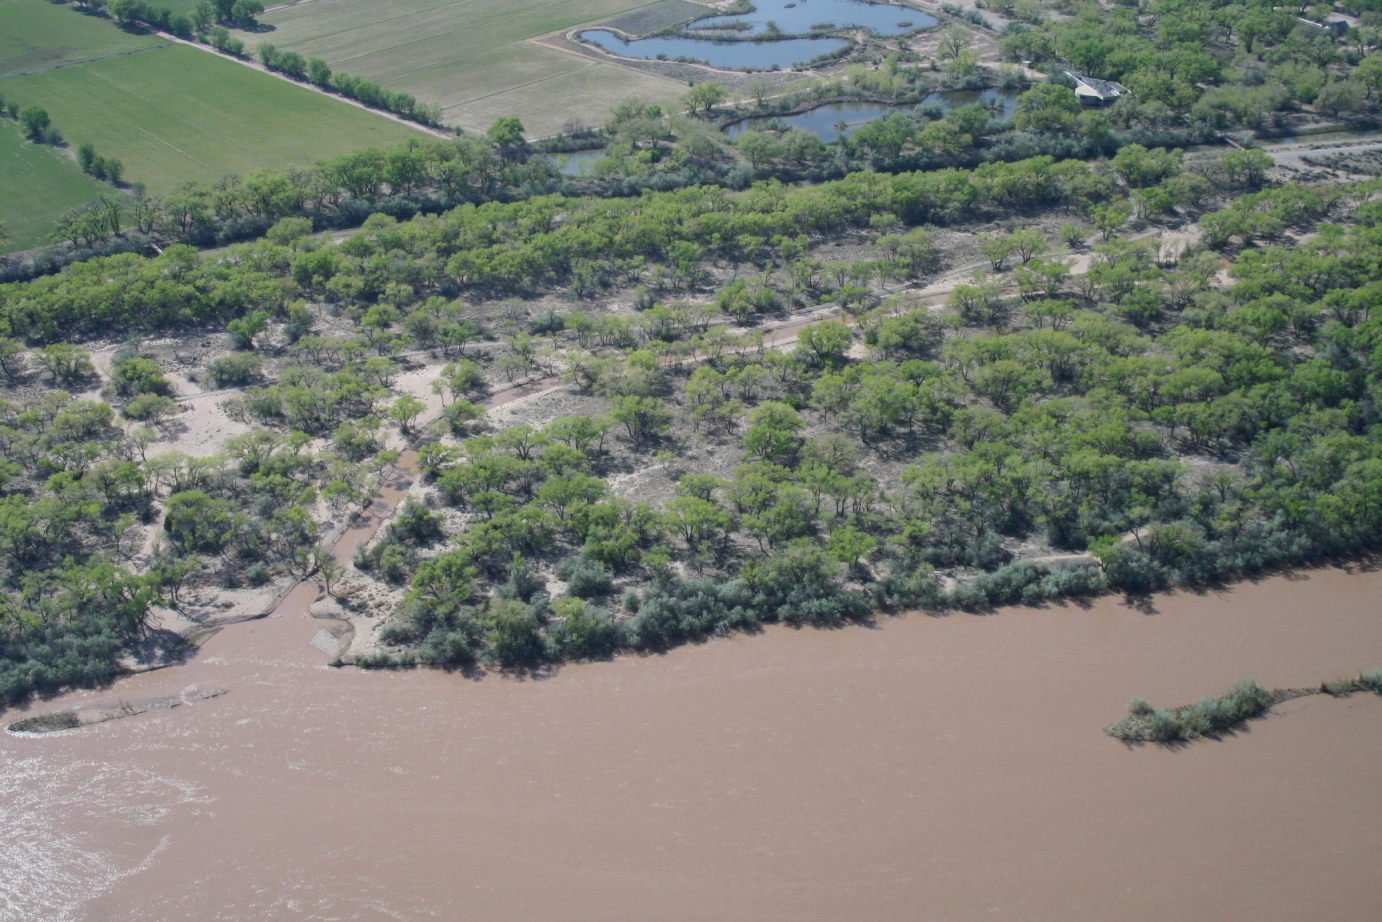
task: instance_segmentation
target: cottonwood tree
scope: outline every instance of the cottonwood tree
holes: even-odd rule
[[[389,410],[389,415],[399,424],[400,432],[406,435],[411,433],[412,427],[416,420],[426,409],[426,404],[410,395],[404,395],[396,400]]]

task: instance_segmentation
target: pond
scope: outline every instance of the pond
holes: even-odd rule
[[[550,154],[545,155],[549,161],[558,166],[558,172],[562,175],[575,177],[584,175],[588,176],[593,173],[593,163],[608,156],[607,151],[602,149],[566,153]]]
[[[850,45],[848,40],[839,38],[805,38],[774,41],[717,41],[680,37],[655,37],[626,41],[608,29],[581,31],[580,38],[614,54],[630,58],[675,60],[683,57],[705,62],[714,67],[732,70],[746,68],[769,70],[774,67],[785,68],[808,63],[821,56],[835,52]]]
[[[773,122],[779,121],[791,127],[803,128],[819,135],[823,141],[833,141],[840,135],[836,125],[843,120],[846,124],[846,134],[867,122],[899,112],[911,112],[917,107],[913,104],[893,104],[853,102],[824,105],[806,112],[789,116],[755,116],[736,122],[726,128],[726,134],[731,138],[749,129],[760,129]],[[977,103],[992,104],[997,116],[1000,105],[1002,118],[1011,115],[1016,103],[1017,91],[988,89],[984,90],[951,90],[931,93],[921,105],[938,104],[947,110]]]
[[[937,25],[938,20],[934,17],[909,8],[883,3],[866,3],[861,0],[754,0],[755,13],[714,17],[695,22],[689,28],[698,31],[721,31],[715,27],[741,21],[751,26],[752,30],[741,30],[738,34],[758,35],[765,31],[769,22],[774,23],[781,32],[789,34],[804,34],[819,26],[839,27],[860,26],[882,36],[894,36]]]

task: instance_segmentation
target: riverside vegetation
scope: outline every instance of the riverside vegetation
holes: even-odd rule
[[[1240,679],[1222,696],[1208,696],[1194,704],[1171,709],[1153,709],[1143,697],[1136,698],[1128,705],[1128,714],[1105,730],[1112,737],[1129,742],[1176,742],[1220,735],[1246,721],[1264,715],[1273,705],[1283,701],[1318,693],[1343,696],[1358,692],[1371,692],[1382,695],[1382,670],[1374,670],[1354,677],[1322,683],[1317,689],[1263,689],[1251,678]]]
[[[885,119],[829,146],[781,132],[744,132],[730,149],[710,131],[717,93],[697,87],[676,119],[632,102],[614,113],[611,167],[573,184],[532,152],[516,119],[500,119],[486,135],[362,151],[298,172],[267,171],[159,196],[107,199],[63,219],[67,254],[17,269],[0,290],[0,547],[0,701],[110,679],[133,651],[178,644],[158,626],[188,585],[233,588],[319,575],[330,592],[340,575],[321,543],[322,523],[365,501],[403,446],[417,446],[424,487],[355,562],[357,572],[399,591],[397,612],[358,664],[525,668],[674,644],[770,622],[836,624],[887,609],[991,606],[1212,581],[1375,550],[1382,530],[1382,421],[1378,415],[1382,233],[1378,183],[1280,182],[1257,150],[1188,159],[1131,117],[1122,134],[1051,81],[1025,91],[1010,124],[978,106]],[[205,458],[154,448],[177,430],[177,387],[142,341],[176,334],[233,338],[236,349],[199,369],[244,429]],[[481,402],[496,385],[556,378],[591,412],[506,427],[488,426]],[[934,305],[902,289],[958,262],[962,251],[986,266]],[[1125,236],[1129,227],[1193,221],[1200,242],[1180,250]],[[435,422],[401,382],[409,362],[429,367],[445,409]],[[620,481],[652,468],[669,472],[667,495],[628,497]],[[822,306],[834,313],[793,327],[790,348],[773,348],[768,332],[794,324],[788,311]],[[98,372],[88,340],[130,338]],[[339,243],[319,231],[360,226]],[[880,61],[879,80],[903,71]]]
[[[1233,255],[1230,287],[1216,282],[1225,257],[1209,249],[1165,263],[1151,244],[1110,238],[1080,277],[1029,231],[981,238],[993,279],[956,287],[941,314],[902,296],[877,299],[872,283],[923,276],[938,256],[926,221],[962,223],[986,213],[1084,213],[1119,207],[1159,153],[1128,150],[1106,166],[1039,159],[966,171],[865,174],[798,190],[766,182],[737,194],[707,186],[620,200],[547,198],[472,206],[401,222],[379,214],[341,245],[312,238],[305,219],[282,219],[265,238],[205,259],[181,244],[152,259],[128,254],[77,263],[56,275],[0,288],[0,323],[13,339],[4,348],[11,375],[42,367],[53,391],[5,409],[8,696],[112,675],[122,648],[145,633],[152,605],[208,564],[226,580],[315,571],[317,504],[360,500],[393,455],[380,449],[382,419],[410,437],[423,406],[407,396],[389,401],[401,351],[423,347],[451,359],[438,381],[448,407],[421,461],[438,503],[462,513],[465,529],[448,535],[438,511],[414,502],[358,566],[412,587],[383,650],[362,662],[521,665],[665,645],[769,621],[836,623],[885,606],[977,607],[1115,590],[1138,592],[1371,549],[1378,538],[1382,473],[1374,411],[1378,236],[1376,186],[1284,186],[1242,195],[1242,174],[1216,173],[1230,207],[1200,216],[1210,242]],[[206,370],[214,380],[247,386],[233,411],[258,428],[210,459],[140,454],[175,409],[157,365],[131,349],[116,357],[103,402],[69,396],[93,371],[71,335],[175,329],[190,324],[228,325],[245,349]],[[649,291],[633,315],[544,314],[508,331],[506,346],[481,366],[463,350],[483,335],[465,301],[559,287],[585,295],[633,281]],[[490,380],[553,373],[607,402],[607,413],[483,434],[475,401]],[[689,440],[715,444],[741,459],[727,476],[688,470],[659,507],[611,493],[614,462],[640,464]],[[852,305],[854,325],[833,319],[804,328],[792,352],[765,349],[752,327],[788,306],[834,300]],[[119,563],[123,531],[163,515],[156,565],[137,575]],[[810,240],[847,233],[871,237],[878,259],[826,264],[811,254]],[[293,361],[263,384],[255,339],[278,317]],[[1012,557],[1014,540],[1092,552],[1087,565],[1061,569]],[[316,335],[308,302],[357,318],[355,337]],[[778,267],[715,283],[715,265]],[[699,306],[657,300],[709,289],[715,297]],[[885,483],[868,471],[876,458],[899,459]],[[1329,219],[1291,246],[1270,242]],[[543,589],[555,577],[568,593],[550,600]],[[947,589],[940,573],[968,574]]]
[[[1032,87],[1032,70],[978,65],[976,34],[952,23],[930,57],[904,44],[781,86],[762,76],[735,90],[701,79],[683,95],[680,115],[632,98],[613,102],[605,126],[593,130],[574,123],[536,148],[546,152],[606,147],[586,178],[562,177],[524,142],[523,125],[514,119],[498,119],[488,137],[468,136],[463,146],[418,140],[406,152],[366,150],[308,170],[263,171],[217,183],[178,186],[171,198],[186,212],[170,223],[158,220],[159,198],[146,195],[124,224],[94,220],[81,209],[65,217],[54,237],[82,257],[114,249],[148,252],[150,244],[231,242],[260,235],[279,217],[304,214],[323,227],[354,227],[375,210],[401,218],[470,203],[554,193],[619,196],[712,183],[740,189],[761,178],[821,182],[863,169],[890,172],[960,168],[1047,155],[1060,159],[1108,157],[1127,145],[1183,147],[1217,139],[1222,131],[1286,127],[1307,118],[1375,116],[1382,97],[1382,54],[1378,50],[1382,13],[1357,7],[1359,26],[1340,35],[1302,22],[1285,10],[1217,4],[1158,4],[1143,15],[1094,3],[1071,3],[1057,19],[1028,4],[1009,9],[997,46],[1004,58],[1045,70],[1048,79]],[[936,89],[995,86],[1020,95],[1010,116],[978,104],[945,111],[934,104],[881,118],[828,145],[809,131],[774,125],[738,133],[731,143],[716,127],[724,120],[791,112],[842,99],[918,104]],[[265,44],[257,52],[267,66],[293,77],[435,124],[437,112],[414,99],[334,71],[326,62]],[[1106,109],[1085,109],[1070,88],[1065,66],[1125,82],[1133,90]],[[1165,213],[1198,192],[1175,183],[1144,194],[1143,206]],[[211,36],[217,19],[233,21],[236,11],[204,4],[189,25]],[[45,271],[69,256],[51,252],[15,271]],[[89,166],[112,163],[104,137],[82,137],[96,148]],[[0,88],[16,114],[34,103],[17,91]],[[129,176],[136,166],[128,156],[114,177]],[[67,133],[79,133],[80,125],[60,124]]]

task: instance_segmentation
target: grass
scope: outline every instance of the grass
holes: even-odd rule
[[[0,0],[0,76],[77,60],[130,51],[159,44],[164,40],[156,35],[130,33],[117,28],[110,20],[80,13],[68,6],[51,3],[46,0]]]
[[[1109,735],[1127,742],[1175,742],[1219,735],[1246,721],[1262,715],[1275,704],[1290,699],[1320,693],[1343,697],[1356,692],[1371,692],[1382,695],[1382,670],[1375,670],[1356,676],[1322,683],[1318,689],[1264,689],[1249,677],[1236,682],[1224,695],[1206,697],[1194,704],[1168,709],[1154,709],[1140,696],[1129,703],[1128,714],[1105,730]]]
[[[518,115],[531,137],[555,133],[573,117],[597,125],[607,117],[610,103],[631,95],[665,103],[686,90],[681,82],[533,44],[525,40],[644,6],[642,0],[479,0],[461,3],[434,0],[404,0],[384,5],[373,0],[340,0],[330,3],[305,3],[268,13],[262,18],[274,31],[240,34],[249,49],[266,40],[280,48],[325,59],[334,69],[364,76],[391,90],[410,93],[423,101],[442,105],[446,123],[481,132],[499,116]]]
[[[247,175],[259,169],[300,167],[362,147],[394,145],[420,135],[413,129],[322,94],[189,47],[176,45],[0,81],[0,95],[45,107],[71,147],[90,140],[101,154],[122,160],[127,182],[143,182],[152,193],[166,193],[185,181],[215,182],[227,174]]]
[[[0,221],[5,222],[11,240],[0,245],[0,253],[26,250],[45,242],[57,218],[63,213],[100,195],[115,193],[113,188],[82,173],[75,163],[61,151],[45,145],[36,145],[25,141],[16,122],[4,118],[0,123]]]

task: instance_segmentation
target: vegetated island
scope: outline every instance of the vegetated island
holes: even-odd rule
[[[1223,695],[1206,697],[1193,704],[1167,709],[1153,709],[1144,697],[1136,697],[1128,704],[1128,714],[1104,730],[1112,737],[1127,742],[1152,742],[1169,743],[1218,736],[1244,722],[1263,715],[1274,705],[1287,700],[1318,694],[1342,696],[1364,691],[1382,695],[1382,670],[1374,670],[1357,676],[1325,682],[1316,688],[1294,688],[1264,689],[1250,677],[1238,681]]]
[[[10,732],[38,734],[69,730],[141,714],[158,709],[167,709],[228,694],[228,689],[189,690],[177,697],[166,697],[137,702],[121,701],[117,706],[85,709],[72,709],[31,716],[11,723],[7,728]]]

